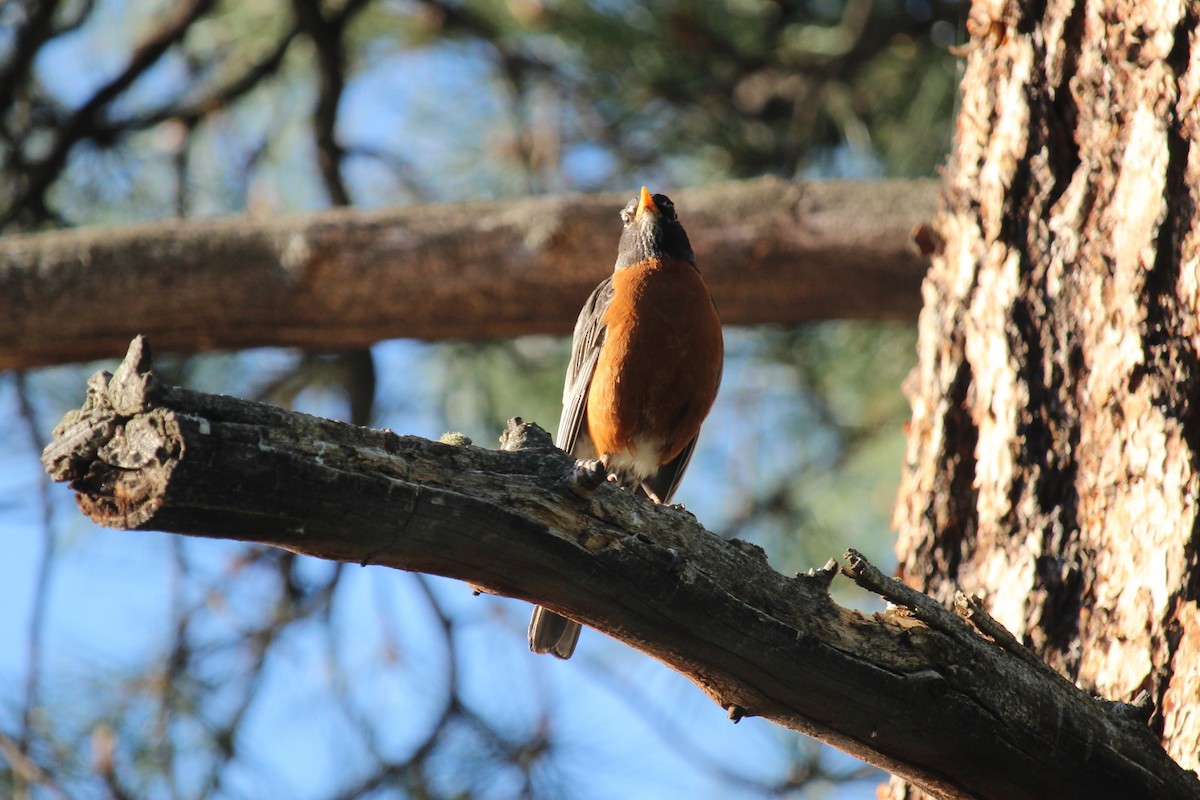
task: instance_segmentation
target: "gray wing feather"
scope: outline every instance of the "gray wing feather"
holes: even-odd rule
[[[598,284],[582,308],[573,333],[572,351],[564,385],[563,408],[555,443],[561,449],[573,455],[586,419],[586,401],[606,331],[602,318],[613,297],[611,277]]]
[[[648,496],[657,497],[659,501],[665,504],[670,502],[681,482],[684,474],[690,462],[698,440],[698,436],[691,440],[675,458],[660,467],[656,473],[642,482],[643,489],[647,491]]]
[[[584,433],[581,441],[586,415],[586,402],[605,334],[602,318],[612,299],[613,293],[611,278],[600,283],[588,298],[581,311],[574,329],[571,355],[564,386],[563,408],[556,437],[556,446],[575,456],[577,450],[590,449],[590,438]],[[534,610],[528,631],[530,649],[536,653],[551,653],[561,659],[570,658],[576,646],[581,630],[579,623],[539,606]],[[591,453],[581,454],[586,458],[594,457]]]

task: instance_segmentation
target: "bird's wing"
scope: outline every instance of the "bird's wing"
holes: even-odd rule
[[[642,481],[642,488],[650,498],[664,504],[669,503],[680,484],[693,454],[698,440],[698,436],[692,439],[674,459],[663,465],[651,476]]]
[[[586,418],[586,403],[590,387],[606,332],[603,317],[613,298],[612,278],[607,278],[597,286],[583,306],[574,329],[571,355],[564,384],[563,407],[556,438],[556,446],[569,453],[573,453]]]

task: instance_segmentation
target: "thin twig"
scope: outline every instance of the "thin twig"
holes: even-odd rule
[[[56,784],[52,775],[35,762],[21,746],[4,732],[0,731],[0,753],[8,763],[17,779],[28,785],[35,785],[43,787],[58,797],[66,797],[65,792]],[[19,798],[25,795],[18,782],[17,790],[14,796]]]
[[[27,630],[27,657],[23,707],[17,744],[21,750],[29,749],[34,739],[34,716],[40,704],[40,680],[42,669],[42,647],[46,613],[57,547],[52,527],[52,510],[50,502],[48,477],[44,472],[38,477],[37,490],[42,545],[34,584],[31,613]],[[15,377],[20,416],[24,423],[33,452],[38,452],[44,443],[25,372],[16,372]]]

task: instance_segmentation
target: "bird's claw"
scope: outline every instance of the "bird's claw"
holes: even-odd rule
[[[589,498],[596,489],[607,480],[613,479],[600,460],[578,460],[567,473],[566,480],[569,487],[572,491],[584,498]]]

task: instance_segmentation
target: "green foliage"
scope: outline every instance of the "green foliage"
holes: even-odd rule
[[[891,560],[890,514],[897,487],[904,446],[903,427],[909,410],[899,388],[915,362],[915,330],[909,326],[841,322],[788,331],[766,340],[767,358],[775,358],[796,370],[807,414],[796,422],[801,442],[810,441],[805,457],[799,460],[779,519],[771,520],[772,542],[785,572],[821,565],[827,557],[839,557],[852,545],[884,565]]]
[[[556,4],[545,16],[544,28],[566,46],[583,78],[577,96],[586,98],[600,118],[609,143],[631,167],[645,167],[667,159],[680,159],[702,179],[800,173],[815,153],[820,158],[849,146],[881,159],[891,174],[927,174],[948,146],[951,89],[943,77],[953,72],[950,53],[927,46],[932,17],[920,22],[909,17],[903,4],[747,2],[667,0],[634,4],[598,4],[578,1]],[[911,87],[928,85],[930,96],[917,119],[909,118]],[[887,130],[887,141],[882,148],[873,142],[876,132]],[[909,137],[899,136],[899,127],[912,128]]]

